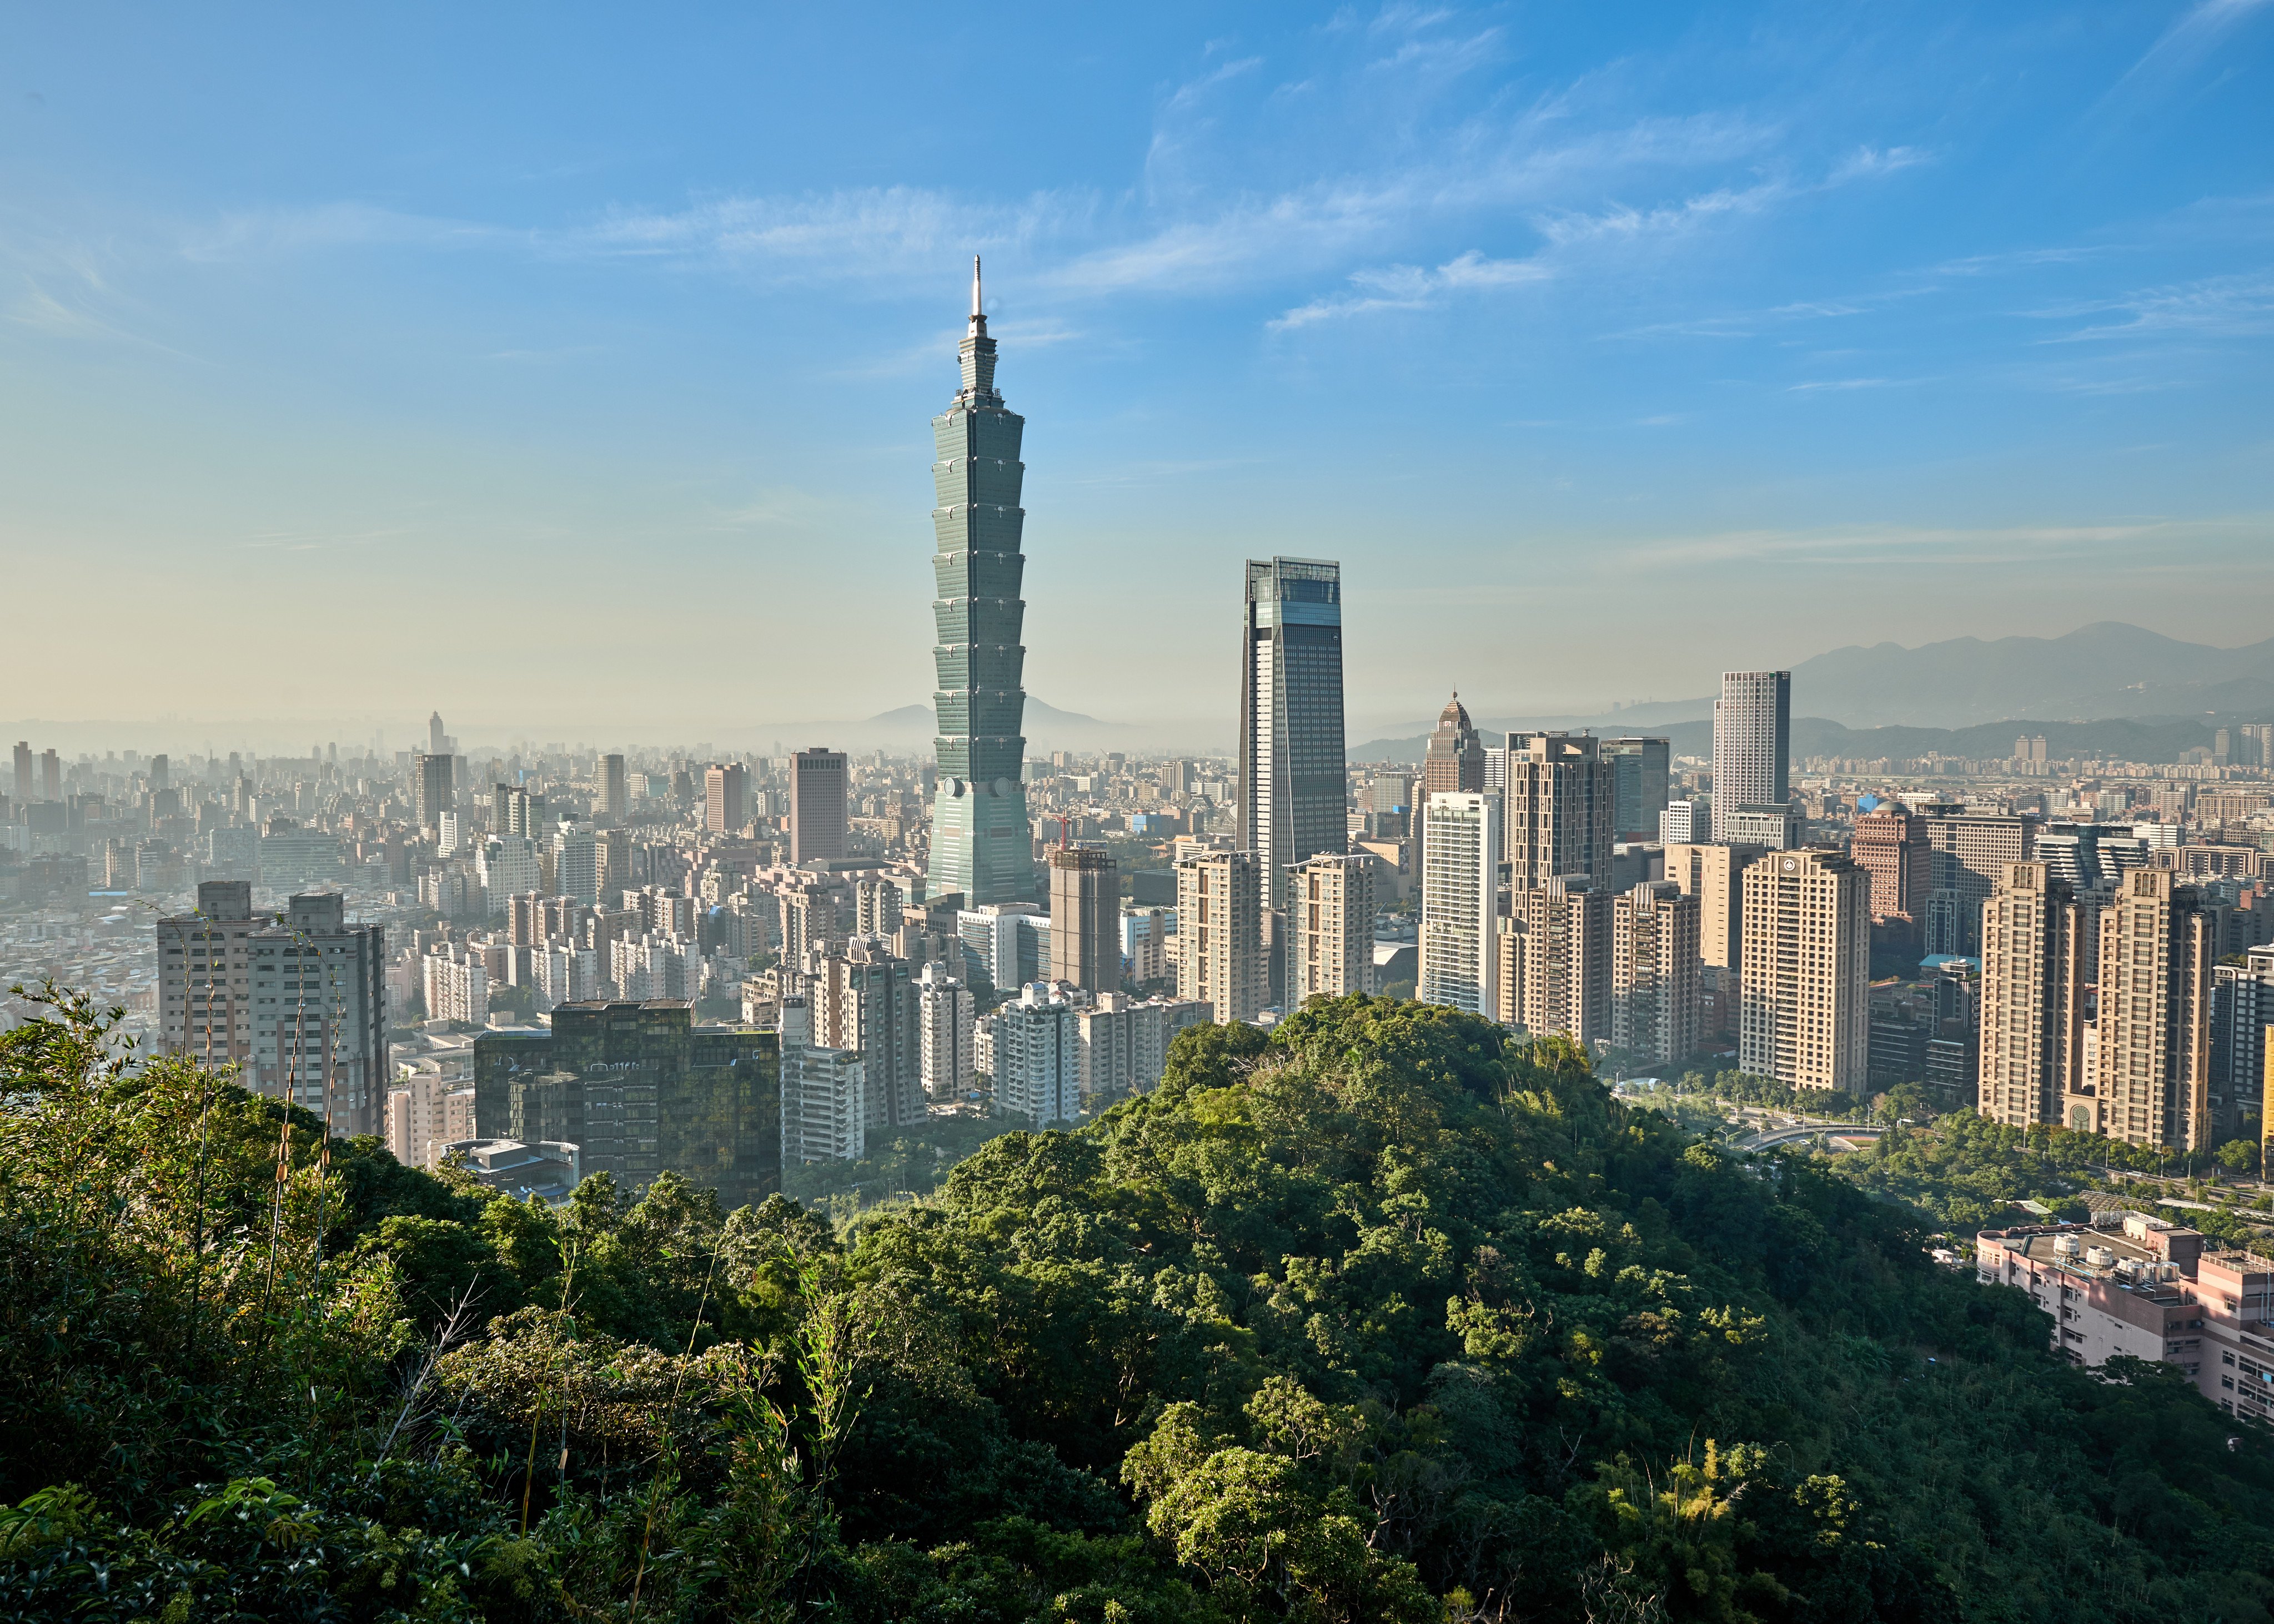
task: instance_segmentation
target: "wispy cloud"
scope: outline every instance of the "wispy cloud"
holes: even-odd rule
[[[308,207],[234,212],[184,235],[178,247],[183,257],[194,261],[221,262],[340,247],[404,246],[431,250],[537,242],[539,234],[491,224],[407,213],[351,200]]]
[[[1389,310],[1419,310],[1436,305],[1457,293],[1502,289],[1547,280],[1553,273],[1536,259],[1494,259],[1472,249],[1433,269],[1411,266],[1395,266],[1354,272],[1350,279],[1360,291],[1319,300],[1290,311],[1269,323],[1274,330],[1290,330],[1321,321]]]
[[[1915,569],[1923,558],[1932,557],[1939,568],[1981,567],[2082,553],[2168,560],[2165,546],[2212,544],[2248,545],[2274,528],[2274,515],[2245,514],[2188,519],[2147,517],[2096,523],[1971,527],[1853,525],[1804,529],[1757,529],[1653,538],[1616,552],[1625,564],[1716,565],[1747,562],[1794,564],[1817,562],[1848,568],[1883,565]],[[2199,550],[2194,556],[2208,568],[2214,556]]]
[[[2274,332],[2274,274],[2251,273],[2209,278],[2186,283],[2145,289],[2108,298],[2074,303],[2030,312],[2047,320],[2067,320],[2105,314],[2120,315],[2127,319],[2086,326],[2048,341],[2058,342],[2178,336],[2195,338],[2260,336]]]
[[[2153,99],[2166,93],[2202,64],[2236,27],[2266,5],[2269,0],[2200,0],[2167,29],[2103,98],[2102,106]]]

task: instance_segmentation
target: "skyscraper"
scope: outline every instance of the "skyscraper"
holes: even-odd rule
[[[1487,787],[1486,752],[1457,691],[1441,713],[1438,724],[1427,747],[1420,783],[1412,790],[1410,840],[1415,893],[1427,898],[1427,844],[1424,814],[1433,794],[1444,792],[1483,793]],[[1427,942],[1425,936],[1417,951],[1417,981],[1427,974]]]
[[[1513,891],[1507,929],[1500,934],[1495,1013],[1502,1022],[1536,1034],[1560,1034],[1589,1044],[1609,1037],[1613,900],[1585,876],[1554,876],[1537,885]]]
[[[843,752],[816,747],[791,756],[790,861],[794,866],[817,859],[841,859],[847,855],[847,758]],[[938,834],[935,827],[935,854]]]
[[[1849,855],[1871,876],[1871,910],[1875,922],[1900,921],[1913,926],[1923,919],[1926,899],[1932,884],[1932,853],[1924,823],[1905,807],[1890,803],[1879,807],[1856,819]]]
[[[1548,732],[1511,735],[1506,748],[1506,857],[1510,864],[1512,883],[1518,887],[1537,887],[1555,876],[1588,876],[1608,886],[1615,831],[1615,769],[1592,736]]]
[[[1978,1109],[1984,1116],[2012,1127],[2064,1122],[2069,1096],[2082,1085],[2086,984],[2097,973],[2087,962],[2091,922],[2070,888],[2044,862],[2008,863],[1985,905],[1983,920],[1978,1058]],[[2079,1126],[2090,1128],[2095,1112],[2088,1099],[2078,1101]]]
[[[2090,1125],[2114,1139],[2189,1151],[2212,1148],[2209,1096],[2214,945],[2208,915],[2195,888],[2180,884],[2172,870],[2143,868],[2123,874],[2112,901],[2101,915],[2093,1086],[2101,1119]]]
[[[1104,848],[1093,846],[1061,846],[1048,853],[1050,919],[1050,980],[1074,984],[1091,995],[1119,992],[1122,981],[1118,878],[1114,858]]]
[[[928,895],[960,892],[970,905],[1034,899],[1035,875],[1023,776],[1022,528],[1022,417],[1009,412],[995,386],[996,341],[986,334],[978,262],[975,258],[970,323],[960,350],[962,386],[947,412],[935,418],[936,643],[938,781],[932,820]]]
[[[440,838],[441,812],[453,808],[453,760],[449,755],[439,752],[417,754],[413,759],[413,790],[416,816],[422,831]]]
[[[429,739],[428,754],[440,756],[450,754],[444,724],[438,710],[431,714],[428,726]]]
[[[36,799],[34,754],[27,741],[19,741],[15,743],[13,753],[14,783],[14,798],[19,804],[26,804]]]
[[[1741,974],[1739,1063],[1743,1071],[1793,1086],[1864,1093],[1868,1082],[1870,877],[1844,854],[1819,849],[1772,853],[1745,869],[1743,883],[1744,953]]]
[[[1287,868],[1321,852],[1341,853],[1347,844],[1339,565],[1323,560],[1277,558],[1246,561],[1237,795],[1239,846],[1254,852],[1263,869],[1266,908],[1285,907]]]
[[[746,769],[740,763],[710,765],[705,771],[705,829],[713,833],[729,833],[738,831],[749,823]]]
[[[1479,791],[1442,791],[1431,795],[1422,808],[1422,840],[1427,852],[1419,936],[1419,1001],[1448,1004],[1491,1018],[1496,996],[1497,894],[1502,837],[1499,799]]]
[[[629,810],[629,793],[625,759],[621,754],[608,754],[600,757],[601,809],[606,816],[620,822],[627,816]]]
[[[1724,672],[1713,718],[1712,808],[1715,838],[1728,838],[1736,811],[1743,806],[1788,805],[1789,706],[1790,672]]]

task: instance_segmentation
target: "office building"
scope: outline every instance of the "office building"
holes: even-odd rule
[[[283,920],[252,935],[247,944],[246,988],[252,1031],[243,1075],[247,1086],[271,1097],[287,1098],[327,1117],[336,1134],[376,1134],[381,1126],[385,1088],[389,1081],[383,928],[345,922],[343,899],[335,891],[290,897]]]
[[[2089,1131],[2098,1113],[2084,1089],[2084,1041],[2090,984],[2097,973],[2091,963],[2092,916],[2070,887],[2043,861],[2008,863],[1986,902],[1980,929],[1981,966],[1976,1070],[1977,1107],[1984,1116],[2013,1127],[2074,1120]]]
[[[704,771],[704,826],[709,832],[728,834],[742,831],[749,823],[747,768],[739,763],[710,765]]]
[[[156,926],[161,1048],[166,1052],[189,1056],[210,1066],[247,1063],[252,1056],[253,1007],[250,1001],[250,938],[271,922],[267,916],[254,919],[248,880],[213,880],[199,884],[195,914],[159,919]]]
[[[440,838],[441,813],[453,808],[454,762],[449,754],[440,752],[415,754],[411,774],[415,816],[421,831],[429,836]]]
[[[1260,865],[1254,853],[1212,852],[1186,858],[1178,863],[1178,931],[1174,937],[1179,1001],[1206,1003],[1212,1020],[1220,1024],[1254,1020],[1265,1006],[1267,979],[1261,917],[1262,889]]]
[[[1844,854],[1819,849],[1771,853],[1743,871],[1743,953],[1740,974],[1739,1064],[1743,1071],[1794,1086],[1864,1094],[1869,1082],[1869,989],[1870,876]]]
[[[1092,995],[1119,991],[1123,981],[1118,876],[1112,854],[1100,846],[1059,846],[1048,853],[1050,930],[1048,980],[1073,985]]]
[[[1538,887],[1554,876],[1585,876],[1608,883],[1615,839],[1615,763],[1601,754],[1600,741],[1592,736],[1547,732],[1512,734],[1505,749],[1505,853],[1514,886]]]
[[[1752,846],[1769,851],[1796,849],[1803,844],[1803,821],[1794,806],[1748,804],[1715,816],[1716,838],[1723,842]]]
[[[451,755],[450,742],[438,710],[430,715],[428,728],[428,753],[438,756]]]
[[[716,1192],[727,1210],[757,1204],[779,1188],[782,1142],[779,1048],[776,1034],[737,1026],[694,1026],[691,1005],[681,1000],[567,1004],[553,1011],[551,1029],[492,1030],[477,1036],[473,1047],[477,1126],[482,1137],[576,1145],[584,1175],[608,1170],[628,1194],[641,1193],[666,1169]]]
[[[1502,838],[1498,798],[1480,791],[1434,793],[1422,808],[1424,858],[1418,998],[1493,1017],[1497,990],[1497,893]]]
[[[2100,918],[2097,1009],[2093,1035],[2093,1129],[2127,1142],[2193,1151],[2212,1149],[2214,1129],[2210,1101],[2213,951],[2211,921],[2197,891],[2168,870],[2144,868],[2125,874]]]
[[[2038,828],[2031,839],[2031,860],[2044,862],[2052,876],[2080,895],[2112,891],[2123,873],[2148,865],[2151,846],[2127,825],[2055,821]]]
[[[1926,953],[1977,956],[1983,907],[2008,864],[2033,860],[2037,824],[2034,820],[2007,813],[1970,811],[1956,804],[1930,803],[1917,808],[1931,848],[1932,881],[1924,922],[1924,944]]]
[[[1609,1041],[1645,1065],[1672,1065],[1686,1060],[1701,1047],[1703,1000],[1699,902],[1672,882],[1660,880],[1638,884],[1612,898],[1609,967]]]
[[[843,752],[817,748],[799,751],[790,757],[790,862],[796,867],[817,860],[839,860],[846,857],[848,823],[847,758]]]
[[[1319,852],[1341,853],[1347,844],[1343,673],[1339,565],[1323,560],[1276,558],[1246,562],[1239,741],[1235,767],[1239,846],[1254,852],[1263,874],[1267,910],[1285,907],[1287,869]]]
[[[1787,806],[1790,800],[1788,786],[1790,673],[1780,672],[1725,672],[1714,709],[1712,771],[1714,838],[1732,840],[1735,815],[1740,807]]]
[[[1706,842],[1710,837],[1710,808],[1702,801],[1673,801],[1659,814],[1659,842],[1667,846]]]
[[[1871,912],[1874,921],[1915,924],[1923,917],[1926,898],[1932,884],[1932,853],[1924,822],[1901,804],[1883,804],[1856,818],[1850,846],[1850,857],[1871,878]]]
[[[1586,876],[1553,876],[1540,885],[1513,891],[1508,917],[1499,921],[1493,1016],[1505,1024],[1538,1035],[1562,1034],[1586,1044],[1609,1038],[1612,899]]]
[[[1742,969],[1743,918],[1742,877],[1745,870],[1763,856],[1761,848],[1746,846],[1690,844],[1667,846],[1664,852],[1664,877],[1699,901],[1700,955],[1705,966],[1735,974]]]
[[[1103,995],[1092,1005],[1077,1009],[1075,1015],[1080,1094],[1084,1109],[1094,1109],[1130,1094],[1151,1092],[1163,1074],[1167,1052],[1177,1034],[1189,1026],[1209,1024],[1209,1006],[1201,1002],[1156,998],[1141,1000],[1118,993]]]
[[[1374,991],[1374,860],[1367,855],[1317,853],[1291,868],[1284,909],[1288,921],[1287,1005],[1291,1010],[1316,996],[1334,997]]]
[[[601,756],[599,763],[601,795],[601,812],[612,821],[620,823],[628,816],[629,809],[629,783],[624,756],[618,754],[607,754]]]
[[[1046,983],[1035,982],[1022,988],[1019,999],[986,1018],[990,1030],[994,1115],[1020,1121],[1033,1130],[1078,1118],[1081,1110],[1075,1007]]]
[[[13,750],[13,797],[18,805],[26,805],[38,799],[34,754],[27,741],[19,741],[15,743]]]
[[[937,763],[927,895],[961,893],[971,906],[1035,899],[1035,883],[1023,771],[1023,687],[1022,417],[1008,411],[995,385],[996,341],[987,334],[975,259],[971,314],[960,348],[961,387],[948,411],[934,418],[936,633]]]
[[[1668,806],[1671,762],[1670,740],[1660,737],[1627,736],[1603,741],[1601,752],[1612,765],[1614,778],[1613,822],[1615,840],[1646,841],[1662,838],[1659,817]]]
[[[918,981],[922,1084],[926,1096],[934,1105],[952,1105],[961,1101],[975,1086],[974,1031],[977,1008],[970,989],[939,964],[924,965]]]
[[[1005,903],[958,910],[955,918],[956,935],[964,951],[964,966],[973,975],[997,989],[1008,990],[1046,977],[1050,965],[1050,931],[1049,917],[1033,903]]]
[[[61,802],[64,799],[62,772],[58,752],[52,748],[41,753],[41,797],[49,803]]]

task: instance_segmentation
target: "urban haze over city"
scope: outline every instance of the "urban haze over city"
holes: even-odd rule
[[[1522,7],[927,11],[0,17],[7,654],[0,719],[0,1336],[24,1382],[0,1447],[0,1595],[26,1616],[1601,1620],[2274,1616],[2274,509],[2273,5],[2202,0],[2068,14],[1758,8],[1614,18]]]

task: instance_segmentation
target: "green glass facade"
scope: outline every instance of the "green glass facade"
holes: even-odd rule
[[[475,1122],[480,1137],[576,1143],[584,1175],[607,1170],[629,1192],[642,1192],[665,1169],[715,1190],[727,1210],[761,1201],[779,1188],[779,1091],[777,1035],[743,1027],[693,1026],[691,1005],[681,1001],[565,1004],[553,1011],[552,1031],[484,1032],[474,1042]]]
[[[932,822],[928,895],[962,892],[969,905],[1034,899],[1035,876],[1024,786],[1022,600],[1022,417],[1008,411],[994,385],[997,342],[986,333],[975,260],[973,312],[960,353],[963,384],[949,410],[935,418],[935,598],[938,783]]]

